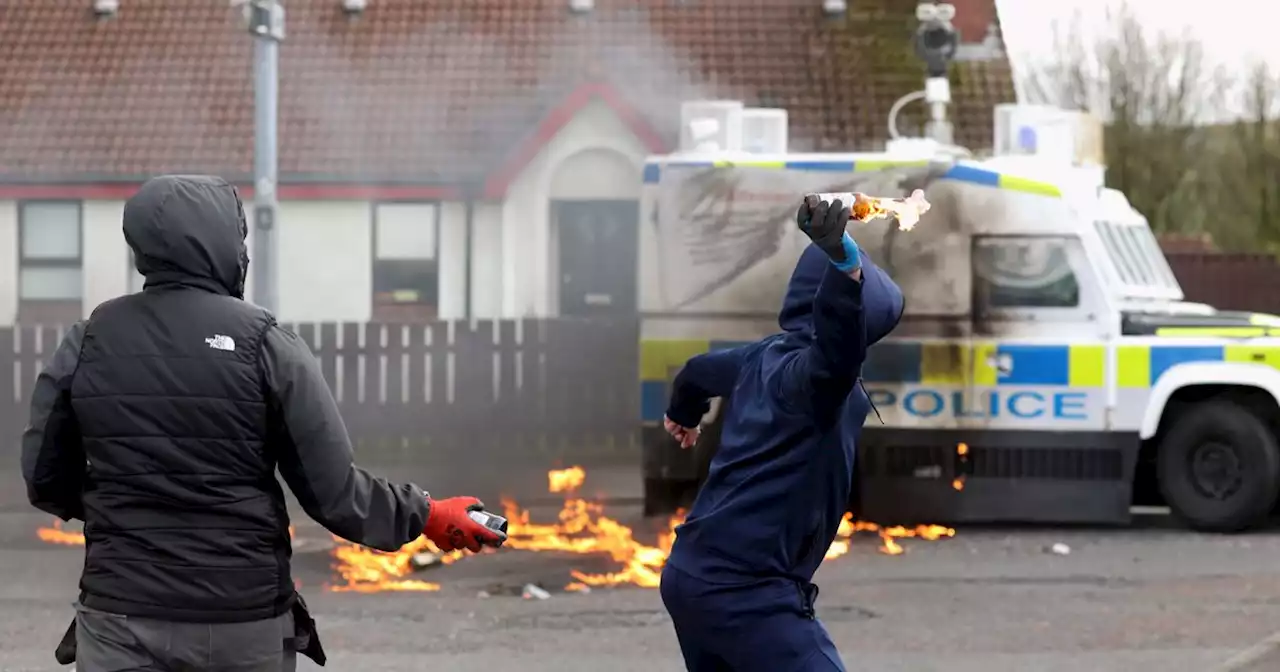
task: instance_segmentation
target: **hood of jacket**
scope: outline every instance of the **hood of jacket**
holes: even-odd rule
[[[242,203],[235,188],[223,179],[212,176],[189,176],[169,175],[148,180],[125,205],[123,219],[123,234],[134,255],[136,268],[145,278],[145,288],[169,285],[191,286],[242,299],[249,260],[246,244],[247,224]]]
[[[814,301],[821,280],[830,262],[826,254],[811,243],[803,252],[791,276],[778,318],[779,325],[788,335],[812,338]],[[888,335],[898,324],[904,311],[904,301],[901,291],[885,272],[872,262],[865,251],[859,250],[863,268],[862,295],[868,346]]]

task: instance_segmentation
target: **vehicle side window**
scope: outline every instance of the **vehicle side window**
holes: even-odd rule
[[[1069,262],[1068,251],[1068,239],[1051,237],[1009,236],[975,237],[973,251],[973,285],[976,308],[989,310],[1029,308],[1074,308],[1080,304],[1080,287]]]

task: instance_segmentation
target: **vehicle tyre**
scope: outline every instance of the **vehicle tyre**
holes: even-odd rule
[[[1183,411],[1167,430],[1159,447],[1156,466],[1160,491],[1173,513],[1192,529],[1222,533],[1239,532],[1263,522],[1275,506],[1280,488],[1280,445],[1266,422],[1243,406],[1223,401],[1214,401],[1193,406]]]

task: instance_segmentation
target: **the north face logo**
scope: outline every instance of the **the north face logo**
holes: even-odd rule
[[[205,339],[206,344],[211,348],[225,351],[234,352],[236,347],[234,339],[228,336],[219,334]]]

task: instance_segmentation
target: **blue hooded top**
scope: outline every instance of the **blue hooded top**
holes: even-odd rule
[[[780,576],[808,583],[821,563],[847,509],[853,477],[855,446],[871,404],[857,382],[868,346],[888,335],[901,319],[904,298],[895,283],[862,252],[863,281],[858,282],[836,269],[822,251],[811,244],[804,252],[793,272],[778,320],[783,332],[742,347],[700,355],[689,360],[673,383],[673,393],[667,416],[682,426],[695,426],[709,407],[710,397],[729,399],[719,447],[686,521],[677,528],[677,538],[667,564],[689,574],[713,583],[735,583]]]

